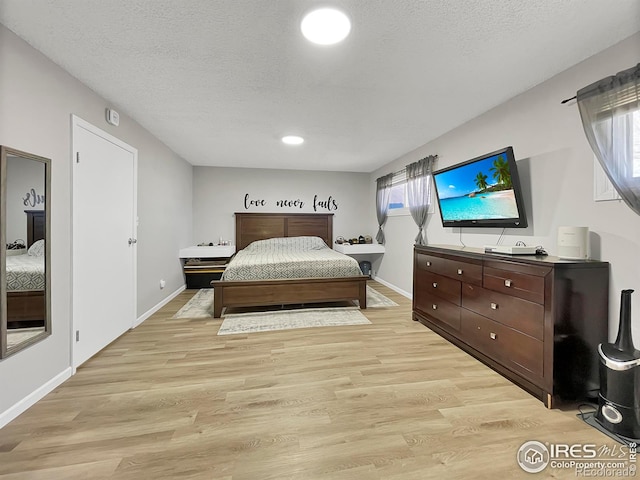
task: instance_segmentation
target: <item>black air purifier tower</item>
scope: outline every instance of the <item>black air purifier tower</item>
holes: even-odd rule
[[[598,348],[600,363],[599,369],[600,379],[599,405],[595,418],[605,429],[615,434],[632,439],[640,439],[640,351],[636,350],[633,343],[631,329],[631,295],[634,290],[622,290],[621,295],[620,320],[618,335],[615,343],[601,343]]]

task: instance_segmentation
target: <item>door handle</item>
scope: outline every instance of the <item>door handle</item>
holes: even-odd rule
[[[131,238],[129,238],[128,241],[128,243],[130,246],[137,243],[137,239]]]

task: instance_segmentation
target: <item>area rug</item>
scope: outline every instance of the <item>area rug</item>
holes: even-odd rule
[[[173,315],[172,319],[185,318],[213,318],[213,291],[212,287],[207,289],[200,289],[177,313]]]
[[[16,345],[26,341],[44,332],[44,327],[33,327],[31,328],[22,328],[13,330],[8,328],[7,333],[7,348],[10,348]]]
[[[231,314],[226,314],[217,335],[243,334],[270,331],[318,327],[372,324],[361,312],[358,307],[326,307],[324,308],[299,309]]]
[[[398,304],[382,294],[377,291],[368,285],[367,286],[367,308],[378,308],[398,306]]]
[[[172,318],[174,319],[183,318],[213,318],[213,289],[200,289]],[[380,293],[367,284],[367,308],[380,308],[398,306],[398,304]]]

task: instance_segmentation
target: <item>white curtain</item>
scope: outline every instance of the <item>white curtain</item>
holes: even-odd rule
[[[377,184],[376,197],[376,210],[379,227],[376,237],[377,242],[380,244],[385,244],[385,238],[383,230],[383,226],[387,218],[388,209],[393,177],[393,172],[375,180]]]
[[[640,63],[634,67],[585,87],[577,92],[577,101],[586,137],[600,164],[614,187],[626,204],[640,216]]]
[[[431,179],[433,166],[436,156],[429,156],[418,161],[406,166],[407,190],[407,194],[409,206],[409,210],[419,230],[418,234],[415,239],[415,245],[427,245],[426,239],[424,233],[424,227],[429,213],[431,198]]]

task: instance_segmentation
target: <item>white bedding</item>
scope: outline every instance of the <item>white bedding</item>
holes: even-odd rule
[[[358,262],[354,259],[331,249],[318,237],[289,237],[256,241],[237,253],[232,259],[223,274],[222,281],[302,278],[326,278],[362,276]]]
[[[44,256],[36,256],[24,254],[25,255],[6,256],[7,291],[43,290],[45,286],[45,279]]]

